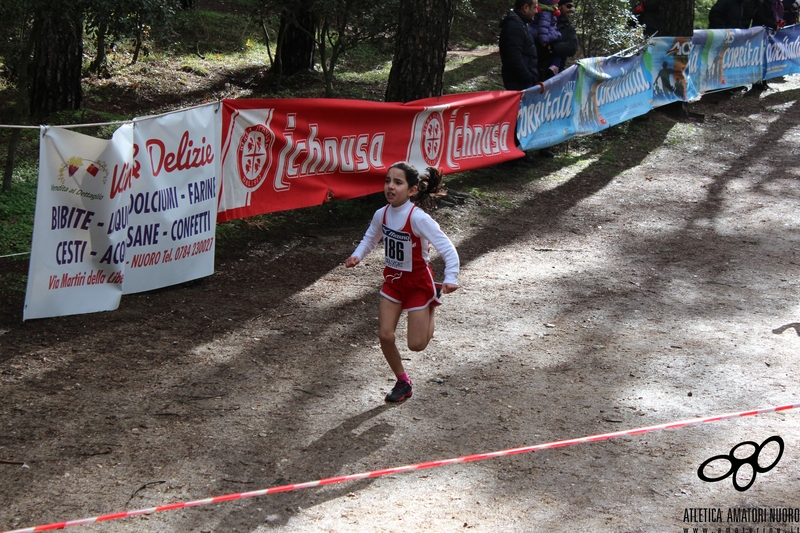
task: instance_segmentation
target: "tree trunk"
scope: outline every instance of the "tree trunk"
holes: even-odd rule
[[[83,26],[80,16],[71,14],[69,9],[46,9],[37,14],[40,30],[36,38],[33,56],[31,92],[31,115],[39,120],[51,113],[58,111],[79,109],[82,101],[82,89],[81,85],[82,65]]]
[[[26,124],[29,114],[28,100],[29,88],[29,68],[35,41],[39,31],[39,23],[35,21],[30,34],[26,39],[17,67],[19,74],[17,81],[17,91],[15,107],[16,122],[21,125]],[[12,188],[12,181],[17,148],[21,139],[22,129],[16,129],[12,134],[8,147],[2,187],[3,192],[10,192]]]
[[[101,22],[96,31],[96,55],[94,60],[89,64],[89,71],[93,72],[99,76],[103,67],[105,66],[106,60],[106,39],[107,25],[105,21]]]
[[[313,12],[307,10],[307,5],[305,7],[283,15],[279,31],[281,37],[276,52],[276,60],[280,66],[280,74],[291,75],[302,70],[307,70],[313,68],[313,59],[315,44],[314,38],[316,30],[317,18]]]
[[[694,25],[694,14],[695,0],[670,0],[666,2],[661,2],[660,9],[660,22],[658,26],[660,36],[691,37],[693,33]]]
[[[274,65],[274,59],[271,51],[269,34],[263,16],[260,19],[261,28],[264,33],[268,56],[271,66]]]
[[[456,0],[401,0],[399,22],[396,35],[395,53],[387,85],[385,100],[405,102],[422,98],[441,95],[443,90],[443,77],[449,36],[456,5]]]
[[[660,9],[660,19],[658,25],[660,36],[681,37],[691,39],[694,29],[694,8],[695,0],[671,0],[666,2],[661,2]],[[701,115],[690,112],[687,102],[677,101],[662,107],[661,110],[674,117],[681,120],[690,118],[696,120],[703,120]],[[674,68],[683,71],[688,67],[689,56],[677,54],[674,57]]]
[[[142,47],[142,35],[143,29],[138,26],[135,40],[135,44],[133,56],[130,65],[134,65],[138,62],[138,58]]]
[[[324,19],[319,30],[316,46],[318,50],[320,64],[323,74],[325,85],[325,94],[326,98],[332,98],[333,96],[332,82],[333,74],[333,69],[329,68],[327,38],[330,33],[330,25],[329,20]],[[333,62],[331,62],[331,66],[333,66]]]

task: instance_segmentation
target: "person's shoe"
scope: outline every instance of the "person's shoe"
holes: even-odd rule
[[[396,403],[404,401],[413,395],[411,383],[402,380],[398,380],[390,393],[385,397],[385,401],[388,402]]]
[[[752,84],[750,90],[745,93],[745,96],[759,95],[770,88],[766,81],[762,81]]]
[[[542,157],[552,158],[555,157],[555,153],[549,148],[543,148],[539,150],[539,155]]]

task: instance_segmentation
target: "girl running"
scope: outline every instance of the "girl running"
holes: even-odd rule
[[[459,258],[452,243],[432,218],[416,205],[440,190],[442,174],[436,169],[428,166],[426,175],[421,175],[411,164],[400,162],[390,166],[385,180],[384,193],[389,205],[377,210],[363,239],[353,254],[344,262],[347,268],[355,267],[383,238],[385,254],[384,283],[380,292],[379,321],[379,336],[382,352],[397,379],[395,386],[385,398],[386,402],[401,402],[412,396],[412,382],[405,370],[395,340],[395,333],[402,311],[408,312],[408,349],[419,352],[426,348],[434,333],[434,308],[441,304],[440,295],[450,293],[458,289]],[[434,283],[434,274],[429,262],[429,247],[431,243],[445,260],[444,282],[440,285]]]

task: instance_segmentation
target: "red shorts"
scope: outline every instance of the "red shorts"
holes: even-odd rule
[[[439,306],[441,302],[436,295],[436,287],[434,281],[434,275],[432,267],[428,264],[425,269],[413,272],[405,272],[387,267],[384,268],[384,276],[385,282],[379,294],[393,302],[402,304],[402,311],[411,311],[420,310],[430,306]]]

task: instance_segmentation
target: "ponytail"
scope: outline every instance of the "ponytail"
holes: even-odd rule
[[[441,171],[433,167],[427,167],[425,174],[420,174],[415,167],[406,162],[399,162],[390,166],[390,170],[394,168],[401,169],[404,173],[409,187],[418,186],[418,192],[410,199],[417,205],[423,204],[431,200],[432,196],[441,194],[444,190],[443,183],[443,175]]]
[[[418,192],[412,199],[417,205],[424,203],[432,197],[443,190],[443,175],[439,169],[432,167],[428,167],[425,174],[419,175]]]

